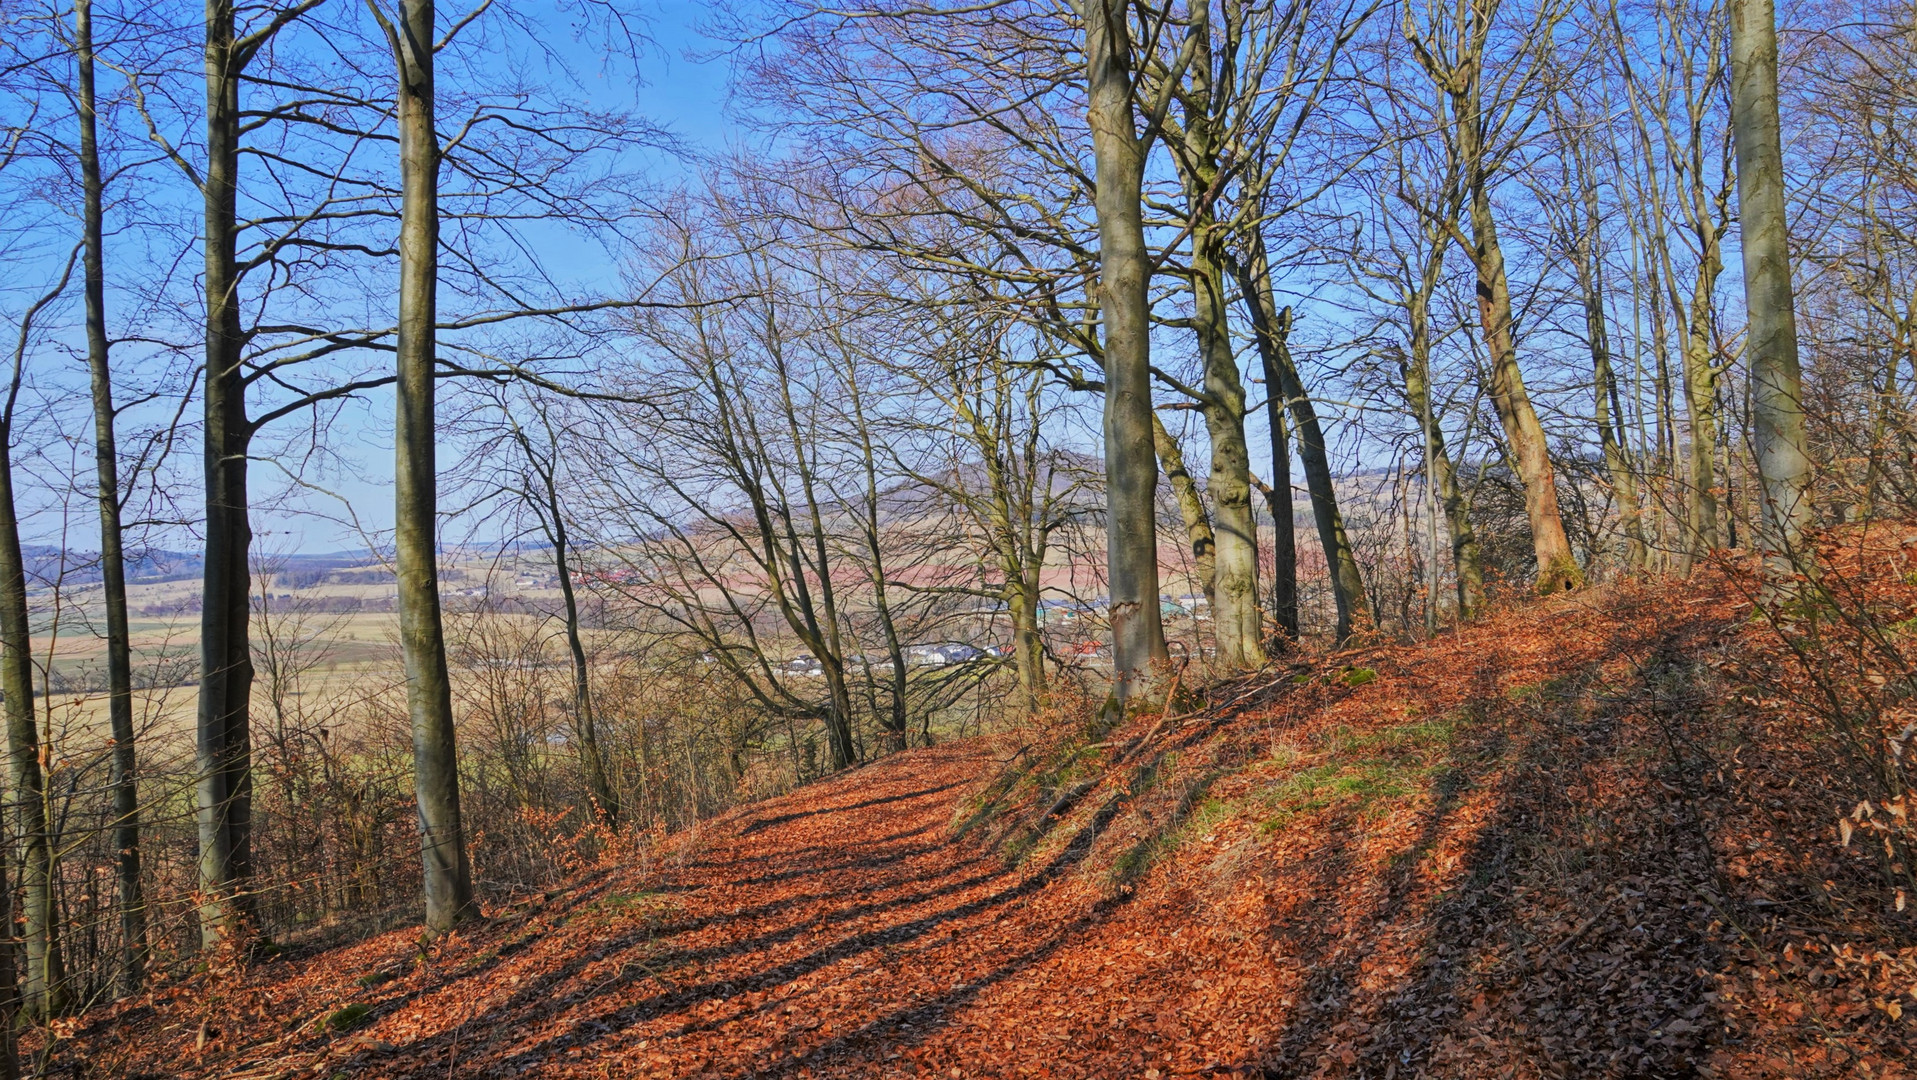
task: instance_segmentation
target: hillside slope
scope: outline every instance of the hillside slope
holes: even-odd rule
[[[1070,715],[998,738],[910,752],[750,808],[506,911],[423,952],[409,932],[175,985],[85,1018],[54,1053],[92,1076],[192,1077],[1111,1076],[1907,1076],[1917,989],[1917,937],[1861,845],[1839,846],[1830,793],[1801,782],[1802,747],[1778,734],[1786,709],[1737,705],[1726,672],[1756,653],[1749,610],[1728,582],[1711,583],[1623,588],[1527,606],[1424,646],[1358,650],[1211,688],[1188,716],[1139,716],[1123,731],[1101,734]]]

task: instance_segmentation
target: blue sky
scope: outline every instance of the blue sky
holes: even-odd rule
[[[601,105],[635,106],[642,115],[672,131],[692,153],[717,150],[726,145],[737,126],[726,110],[728,64],[724,58],[710,59],[721,44],[700,31],[700,25],[708,16],[708,5],[692,0],[666,0],[649,7],[649,32],[656,46],[648,60],[644,86],[605,85]],[[344,471],[314,483],[337,498],[314,494],[301,500],[308,509],[297,514],[263,507],[256,516],[255,529],[262,546],[272,550],[316,553],[357,549],[364,545],[352,523],[375,532],[391,530],[392,509],[390,425],[393,405],[388,393],[375,392],[341,418],[348,432]],[[663,153],[655,156],[651,173],[667,185],[684,175],[688,166]],[[591,90],[597,63],[583,54],[576,68]],[[468,540],[466,524],[448,522],[444,538],[449,542]],[[258,483],[265,489],[278,478],[271,470],[260,470]]]

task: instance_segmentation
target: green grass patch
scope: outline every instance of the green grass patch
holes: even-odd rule
[[[641,889],[633,892],[610,892],[595,902],[593,907],[602,911],[621,914],[631,912],[634,908],[649,907],[658,904],[663,898],[662,894],[655,889]]]
[[[1286,826],[1298,816],[1338,806],[1348,806],[1362,814],[1430,789],[1435,776],[1448,770],[1460,725],[1459,719],[1446,716],[1359,733],[1344,727],[1325,736],[1323,746],[1330,760],[1295,771],[1259,793],[1258,798],[1271,812],[1260,825],[1267,835]],[[1295,749],[1284,747],[1291,757],[1297,757]],[[1273,760],[1287,764],[1276,751]]]
[[[343,1007],[325,1016],[320,1025],[323,1029],[338,1032],[348,1031],[364,1024],[368,1019],[372,1011],[371,1006],[361,1003],[354,1003]]]
[[[1110,872],[1111,883],[1120,888],[1127,888],[1141,878],[1156,862],[1179,847],[1188,836],[1205,831],[1234,813],[1235,807],[1226,802],[1209,796],[1207,792],[1220,776],[1217,771],[1188,779],[1168,823],[1141,838],[1115,860]]]

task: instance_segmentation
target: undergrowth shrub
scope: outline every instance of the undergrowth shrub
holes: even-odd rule
[[[1860,844],[1871,853],[1891,905],[1901,912],[1917,885],[1913,856],[1912,785],[1917,779],[1917,597],[1917,528],[1893,524],[1828,533],[1799,557],[1800,573],[1794,595],[1768,601],[1751,573],[1733,568],[1732,578],[1753,602],[1756,646],[1726,665],[1748,715],[1762,725],[1796,725],[1802,731],[1769,733],[1780,743],[1808,737],[1812,755],[1800,767],[1799,782],[1817,789],[1829,809],[1828,837],[1842,848]]]

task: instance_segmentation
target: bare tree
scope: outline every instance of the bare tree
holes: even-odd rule
[[[617,821],[620,809],[609,779],[605,752],[601,746],[592,690],[591,669],[582,630],[579,600],[575,583],[577,560],[561,491],[561,447],[564,434],[557,425],[548,403],[535,398],[530,404],[537,427],[532,434],[514,416],[509,406],[501,402],[500,410],[519,449],[523,466],[513,483],[513,493],[533,516],[535,526],[551,551],[562,600],[562,616],[567,652],[571,663],[573,732],[578,740],[593,817],[608,823]],[[533,433],[541,439],[535,447]]]
[[[6,713],[9,791],[22,880],[26,969],[22,997],[26,1015],[42,1020],[66,1009],[68,999],[60,939],[59,913],[54,894],[54,840],[48,815],[32,674],[32,636],[25,565],[21,546],[13,451],[19,433],[15,427],[28,350],[37,317],[65,291],[79,252],[76,246],[55,285],[32,303],[20,318],[4,402],[0,402],[0,694]]]
[[[1322,425],[1293,360],[1289,342],[1293,318],[1290,308],[1278,308],[1261,234],[1253,234],[1249,256],[1239,267],[1240,287],[1251,310],[1254,335],[1266,373],[1267,393],[1284,400],[1290,411],[1304,469],[1316,527],[1332,578],[1336,614],[1335,639],[1343,643],[1358,623],[1371,621],[1360,569],[1339,508]]]
[[[1152,259],[1144,235],[1142,184],[1156,125],[1174,80],[1169,80],[1141,124],[1134,93],[1136,70],[1127,7],[1121,0],[1086,0],[1082,6],[1090,126],[1095,162],[1095,200],[1099,230],[1099,290],[1105,375],[1105,439],[1109,584],[1114,648],[1114,697],[1121,708],[1154,664],[1168,659],[1159,603],[1155,498],[1157,473],[1152,431],[1149,286]]]
[[[143,893],[130,634],[122,524],[123,493],[119,473],[120,456],[105,304],[104,189],[98,134],[98,106],[92,0],[76,0],[73,11],[73,48],[76,71],[76,110],[79,130],[78,155],[81,175],[86,354],[92,393],[97,500],[100,525],[100,568],[106,619],[109,730],[113,741],[111,776],[115,817],[113,830],[122,954],[118,991],[122,997],[138,992],[144,980],[146,957],[146,907]]]
[[[1721,246],[1729,230],[1729,205],[1735,173],[1731,166],[1731,131],[1720,107],[1726,88],[1726,22],[1721,5],[1658,4],[1651,21],[1660,65],[1655,85],[1645,86],[1632,60],[1632,41],[1614,9],[1611,24],[1643,164],[1668,172],[1683,234],[1695,263],[1689,296],[1680,294],[1676,269],[1669,264],[1669,244],[1661,235],[1657,246],[1672,313],[1681,313],[1681,363],[1689,437],[1684,495],[1687,536],[1683,563],[1725,543],[1719,504],[1718,450],[1723,421],[1721,381],[1732,365],[1718,344],[1717,281],[1723,270]],[[1585,147],[1575,141],[1564,150],[1573,173],[1581,171],[1586,223],[1578,231],[1596,242],[1595,197]],[[1582,256],[1578,264],[1595,289],[1596,260]],[[1659,177],[1646,182],[1662,187]]]
[[[1801,371],[1799,361],[1786,210],[1777,69],[1778,57],[1774,9],[1771,0],[1730,0],[1731,101],[1745,282],[1755,453],[1762,490],[1763,547],[1775,586],[1785,590],[1811,509],[1809,494],[1811,471],[1805,445]]]
[[[396,477],[395,546],[408,708],[412,724],[427,930],[441,933],[476,913],[459,799],[459,768],[439,593],[435,386],[439,229],[438,185],[441,151],[435,120],[433,61],[437,47],[433,0],[402,0],[391,18],[375,4],[372,9],[388,39],[398,73],[397,109],[403,194],[399,241],[400,273],[395,424]]]
[[[1457,139],[1471,236],[1455,230],[1455,238],[1476,271],[1481,330],[1488,355],[1490,393],[1522,485],[1536,559],[1538,592],[1549,593],[1577,587],[1583,579],[1559,513],[1556,473],[1547,439],[1518,361],[1510,280],[1491,194],[1502,168],[1538,115],[1538,85],[1546,71],[1553,30],[1566,13],[1563,4],[1547,1],[1520,15],[1506,63],[1499,70],[1488,70],[1495,59],[1493,50],[1503,32],[1501,0],[1460,0],[1449,9],[1429,6],[1422,26],[1407,8],[1403,31],[1421,68],[1446,97],[1446,137]]]

